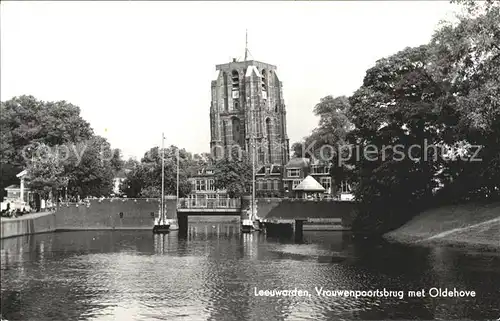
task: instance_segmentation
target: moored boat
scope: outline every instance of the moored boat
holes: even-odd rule
[[[255,229],[253,222],[249,219],[246,219],[242,221],[241,227],[241,231],[244,233],[249,233],[254,231]]]
[[[160,225],[155,225],[153,228],[153,233],[157,234],[164,233],[168,233],[170,230],[170,225],[168,224],[158,224]]]
[[[166,218],[164,200],[164,136],[162,133],[162,145],[161,149],[162,153],[161,155],[162,161],[162,166],[161,189],[161,194],[160,207],[159,216],[157,220],[155,222],[153,228],[153,233],[157,234],[162,233],[168,233],[170,230],[170,224]]]

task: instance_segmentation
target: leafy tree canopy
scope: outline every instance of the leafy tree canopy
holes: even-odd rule
[[[234,151],[232,151],[231,156],[217,161],[215,164],[214,176],[216,189],[222,190],[226,190],[230,198],[235,198],[250,194],[252,190],[252,166],[247,153],[242,151],[241,155]]]

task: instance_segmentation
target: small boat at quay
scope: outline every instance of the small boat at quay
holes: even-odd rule
[[[157,234],[166,233],[170,232],[170,225],[166,220],[162,220],[160,217],[155,223],[153,227],[153,233]]]
[[[255,231],[255,228],[252,220],[248,219],[244,219],[246,220],[242,220],[241,228],[241,232],[244,233],[249,233]]]
[[[164,233],[168,233],[170,230],[170,224],[166,218],[165,210],[164,197],[164,164],[165,160],[164,155],[164,136],[162,132],[162,144],[161,148],[162,154],[161,153],[162,163],[161,192],[161,196],[159,216],[157,220],[156,219],[153,228],[153,233],[157,234]]]

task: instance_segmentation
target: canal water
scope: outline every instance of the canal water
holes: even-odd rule
[[[175,232],[165,235],[154,235],[149,231],[103,231],[50,233],[1,240],[1,314],[8,320],[311,320],[451,319],[496,319],[500,317],[500,255],[450,249],[409,247],[356,238],[345,232],[305,232],[303,240],[272,239],[260,234],[240,234],[238,225],[198,225],[191,225],[187,237],[181,237]],[[440,289],[468,291],[467,297],[444,297]],[[291,290],[296,296],[265,296],[267,290]],[[423,293],[424,297],[408,297],[408,291],[414,291],[413,296]],[[352,291],[339,295],[336,290]],[[320,296],[317,291],[321,288],[325,289]]]

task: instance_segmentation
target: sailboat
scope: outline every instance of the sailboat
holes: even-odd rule
[[[157,234],[162,233],[168,233],[170,230],[170,225],[167,220],[166,217],[164,202],[164,146],[164,136],[162,132],[162,144],[161,148],[162,152],[161,154],[162,160],[162,178],[160,209],[160,214],[157,220],[155,220],[153,228],[153,233]]]
[[[251,121],[253,129],[252,136],[252,193],[251,204],[247,219],[242,220],[241,225],[241,233],[249,233],[258,230],[255,225],[256,212],[255,205],[255,145],[255,132],[254,111],[251,111],[252,120]],[[248,45],[248,37],[246,32],[245,58],[245,61],[247,61]]]
[[[176,151],[177,153],[177,174],[176,185],[177,183],[176,190],[176,211],[179,207],[179,182],[180,162],[180,156],[179,149],[178,147]],[[177,220],[173,219],[171,220],[167,220],[167,222],[169,225],[169,229],[170,231],[174,231],[179,230],[179,227],[177,223]]]

